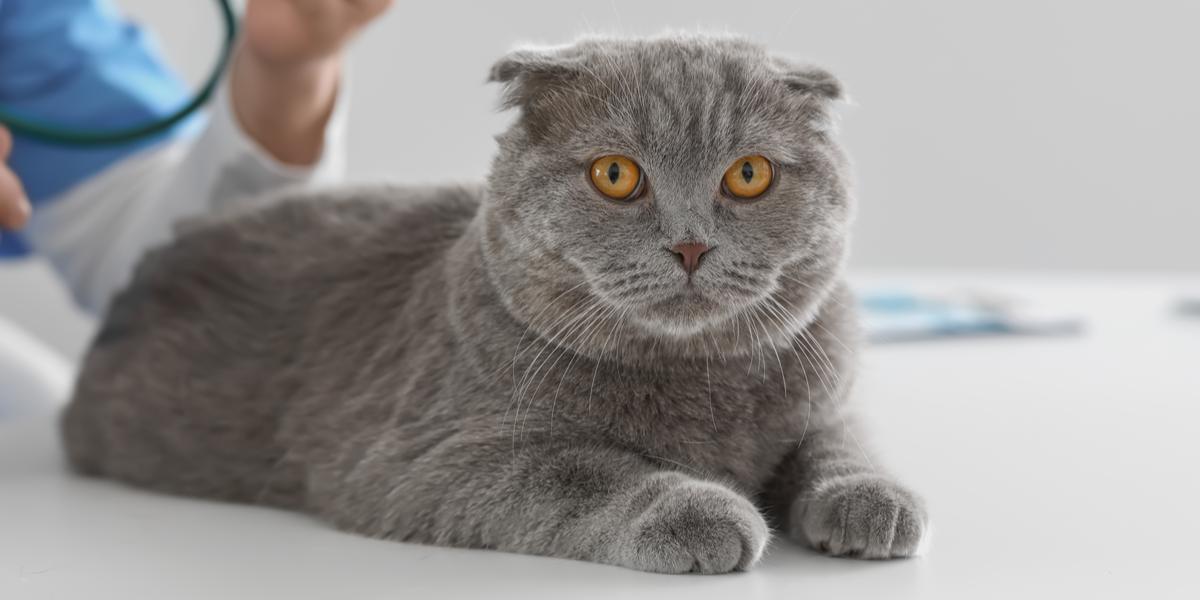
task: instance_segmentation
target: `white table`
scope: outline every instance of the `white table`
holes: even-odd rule
[[[1200,321],[1170,315],[1171,294],[1198,280],[1072,278],[987,277],[988,282],[1077,307],[1091,318],[1087,333],[1079,337],[959,340],[873,347],[866,355],[860,403],[876,430],[873,444],[893,470],[929,499],[936,529],[932,549],[925,558],[894,562],[862,562],[821,557],[776,540],[764,562],[751,573],[712,577],[652,575],[579,562],[375,541],[337,532],[309,517],[268,509],[161,496],[66,474],[49,417],[0,425],[0,598],[178,599],[247,598],[450,598],[454,597],[585,598],[777,598],[1200,597],[1196,569],[1200,548]]]

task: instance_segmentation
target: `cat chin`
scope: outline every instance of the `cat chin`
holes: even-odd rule
[[[670,319],[672,320],[658,318],[651,316],[635,316],[631,319],[641,328],[651,334],[683,340],[697,336],[705,332],[713,325],[712,321],[705,319]]]
[[[669,298],[651,303],[630,315],[631,321],[652,336],[663,336],[680,340],[696,337],[726,326],[741,313],[754,303],[750,300],[722,298],[693,288],[687,288],[680,293]]]
[[[735,314],[724,311],[707,311],[703,314],[686,315],[682,310],[678,310],[673,313],[656,312],[648,314],[639,314],[631,316],[631,320],[642,329],[651,335],[683,340],[703,335],[727,323]]]

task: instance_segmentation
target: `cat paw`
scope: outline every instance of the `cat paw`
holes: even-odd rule
[[[665,573],[722,573],[749,568],[761,558],[769,537],[769,531],[764,519],[751,502],[728,488],[710,482],[688,481],[664,491],[632,522],[620,548],[621,562],[626,566],[645,571]]]
[[[928,521],[922,501],[915,495],[888,478],[873,474],[840,477],[824,482],[813,492],[799,497],[791,507],[791,536],[829,555],[873,559],[908,557],[919,554],[928,535]]]

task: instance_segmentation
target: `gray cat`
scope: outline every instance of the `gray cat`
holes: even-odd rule
[[[70,461],[80,471],[167,492],[306,510],[350,531],[390,539],[574,558],[651,571],[718,573],[749,568],[762,556],[771,525],[793,539],[829,554],[878,559],[916,553],[927,524],[921,501],[871,465],[843,412],[854,369],[855,316],[840,274],[853,210],[845,157],[833,137],[829,111],[842,89],[830,73],[768,56],[760,47],[736,38],[668,36],[641,40],[587,39],[563,48],[514,51],[494,65],[490,78],[504,84],[504,103],[521,114],[504,134],[486,187],[371,188],[287,197],[255,209],[190,223],[170,246],[151,252],[115,303],[93,345],[62,426]]]

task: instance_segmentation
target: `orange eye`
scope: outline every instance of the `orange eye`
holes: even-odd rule
[[[741,158],[734,162],[725,173],[723,180],[723,186],[727,192],[737,198],[744,199],[751,199],[759,196],[769,188],[773,180],[773,167],[769,160],[760,155],[752,155]]]
[[[591,165],[590,178],[596,189],[606,196],[612,199],[626,201],[635,199],[641,192],[641,183],[642,179],[640,169],[634,161],[626,157],[618,155],[608,155],[598,159]]]

